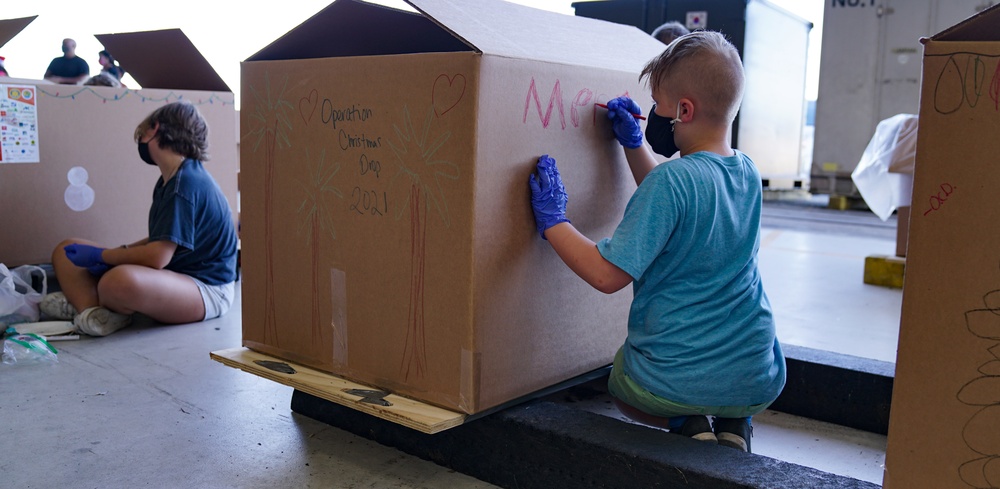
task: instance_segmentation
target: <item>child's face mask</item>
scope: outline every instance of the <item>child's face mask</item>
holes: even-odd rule
[[[155,136],[146,142],[138,142],[138,153],[140,157],[143,161],[149,165],[156,166],[156,163],[151,156],[149,149],[149,144],[155,137]]]
[[[660,116],[655,112],[656,107],[655,104],[648,118],[645,136],[653,151],[669,158],[680,150],[675,143],[673,131],[673,123],[681,122],[679,118],[680,103],[678,102],[676,118],[672,119]]]

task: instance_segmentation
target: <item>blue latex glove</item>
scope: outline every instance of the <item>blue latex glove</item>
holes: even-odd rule
[[[98,265],[102,265],[107,266],[102,257],[102,252],[106,249],[82,244],[72,244],[64,247],[66,255],[73,264],[79,267],[90,269],[95,266],[95,270],[99,270]]]
[[[554,159],[546,155],[542,155],[537,161],[537,178],[534,172],[529,176],[529,186],[531,190],[531,202],[538,232],[545,240],[545,230],[559,223],[570,222],[566,217],[566,210],[568,197]]]
[[[638,121],[632,114],[641,114],[641,109],[633,100],[628,97],[618,97],[606,103],[608,110],[608,118],[611,119],[614,133],[619,142],[626,148],[634,149],[642,146],[643,136],[642,131]]]

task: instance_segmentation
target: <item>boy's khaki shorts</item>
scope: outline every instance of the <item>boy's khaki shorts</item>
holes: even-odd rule
[[[616,354],[608,383],[609,392],[618,399],[633,407],[650,415],[669,418],[678,416],[693,415],[710,415],[725,418],[743,418],[752,416],[765,410],[774,401],[748,406],[702,406],[690,405],[676,402],[657,396],[634,382],[624,371],[622,365],[623,353],[621,347]]]

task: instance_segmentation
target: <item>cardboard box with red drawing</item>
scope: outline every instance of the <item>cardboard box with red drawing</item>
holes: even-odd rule
[[[352,0],[338,0],[245,61],[242,66],[241,154],[242,166],[244,346],[465,414],[479,412],[609,364],[625,337],[630,288],[606,297],[574,275],[535,230],[527,182],[539,156],[548,153],[558,161],[569,195],[569,219],[594,241],[612,235],[636,186],[603,110],[594,105],[628,93],[648,107],[648,90],[638,82],[642,66],[664,46],[636,28],[537,10],[500,1],[411,0],[416,14]]]
[[[995,224],[1000,213],[996,204],[1000,178],[997,156],[1000,151],[1000,113],[996,88],[1000,82],[1000,7],[994,6],[924,41],[923,74],[901,322],[886,457],[884,485],[888,489],[925,487],[972,488],[1000,487],[1000,266],[1000,229]]]

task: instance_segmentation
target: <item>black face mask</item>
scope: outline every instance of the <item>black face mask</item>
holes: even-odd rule
[[[669,158],[680,150],[674,142],[673,125],[678,119],[671,119],[660,116],[655,112],[656,106],[654,105],[648,116],[645,136],[651,147],[654,152]]]
[[[141,159],[146,163],[150,165],[156,166],[156,162],[152,158],[149,151],[148,142],[138,142],[138,152]]]

